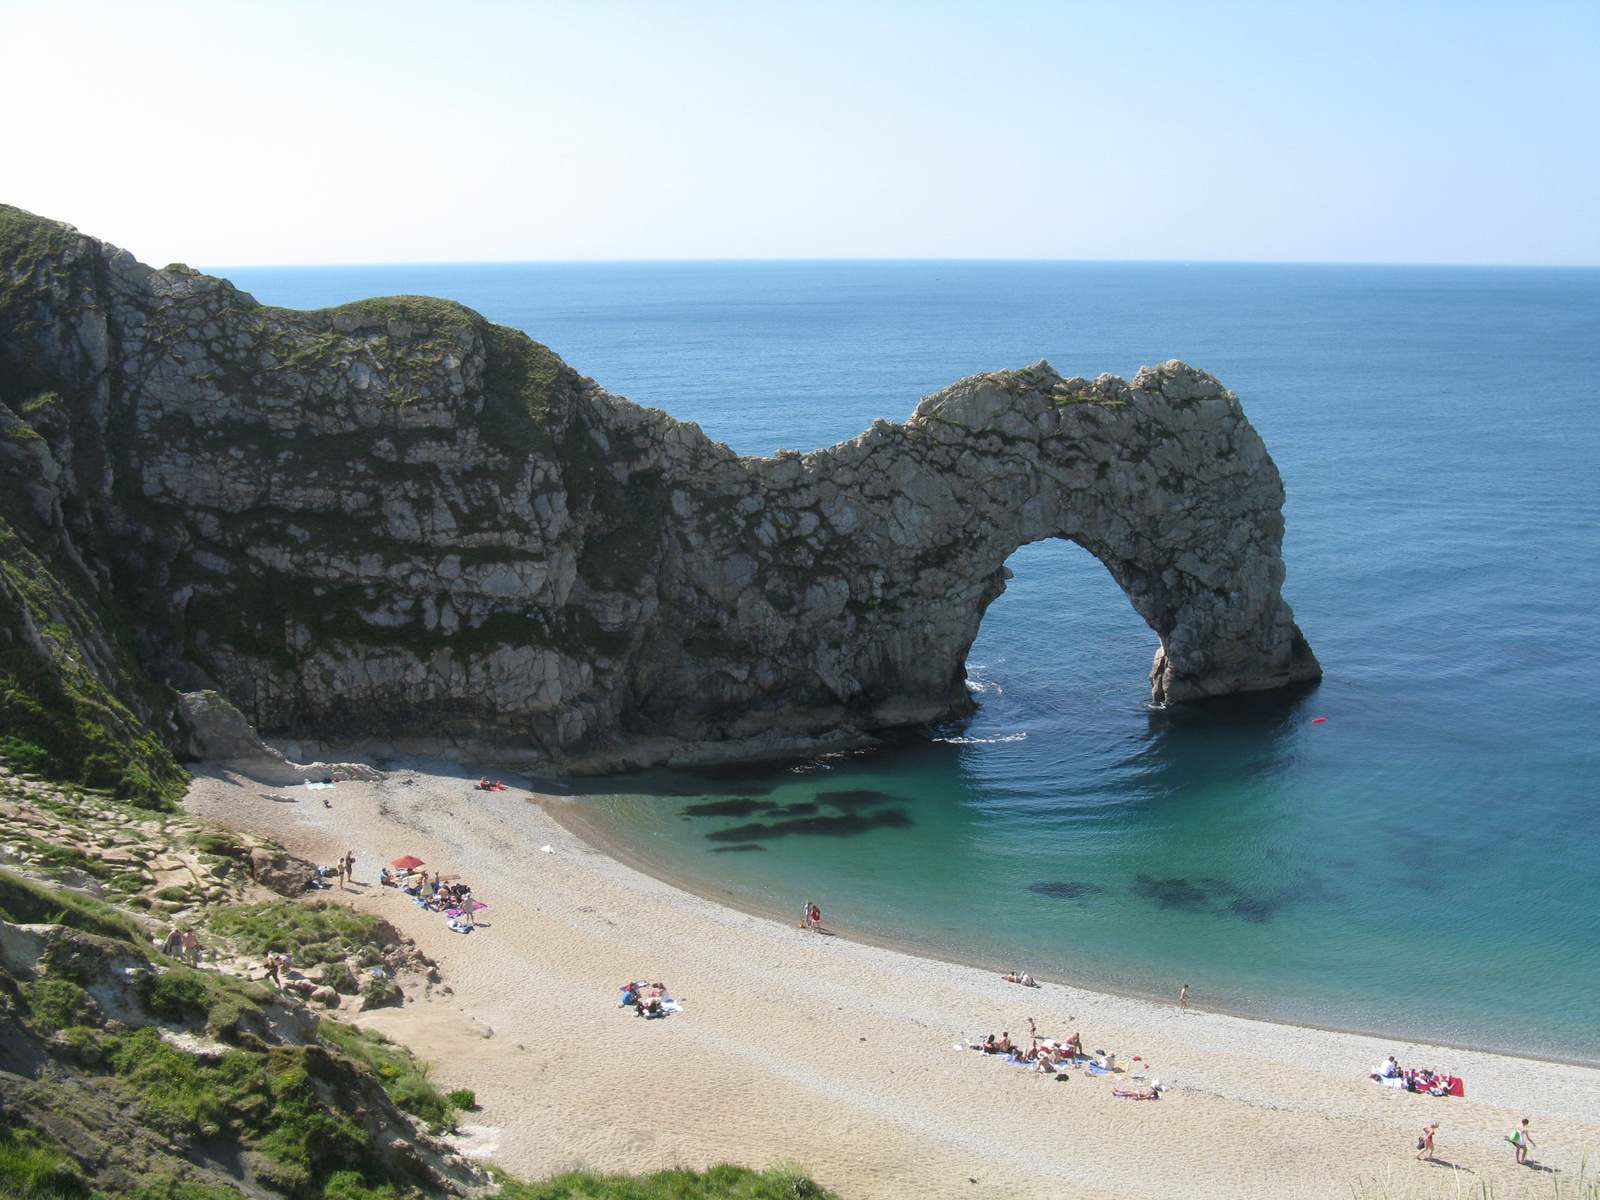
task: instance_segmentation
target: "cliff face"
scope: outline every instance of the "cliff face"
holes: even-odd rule
[[[1066,536],[1100,557],[1163,642],[1151,676],[1156,701],[1181,701],[1315,678],[1319,669],[1281,596],[1282,483],[1235,397],[1209,376],[1176,362],[1122,379],[1062,379],[1046,365],[970,378],[924,400],[904,426],[880,422],[860,437],[814,453],[743,459],[691,425],[609,394],[540,345],[450,302],[402,296],[309,313],[263,307],[225,282],[177,266],[159,272],[68,227],[0,207],[0,414],[12,480],[0,496],[16,544],[48,563],[64,590],[94,599],[150,674],[181,689],[217,686],[266,734],[484,745],[547,762],[708,755],[730,742],[770,749],[965,713],[964,660],[985,608],[1003,589],[1005,557],[1025,542]]]

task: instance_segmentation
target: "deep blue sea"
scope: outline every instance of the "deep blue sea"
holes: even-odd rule
[[[1600,1062],[1600,270],[1264,265],[958,262],[778,262],[221,269],[264,302],[311,308],[394,292],[446,295],[531,334],[611,390],[692,421],[745,454],[818,447],[911,412],[920,396],[970,373],[1049,359],[1063,374],[1132,373],[1141,365],[1178,357],[1214,373],[1239,394],[1288,487],[1285,592],[1327,675],[1310,694],[1150,712],[1146,676],[1156,641],[1098,562],[1073,544],[1050,540],[1017,551],[1011,588],[990,608],[968,666],[981,707],[972,720],[872,754],[723,771],[659,772],[608,781],[577,801],[587,821],[663,873],[756,906],[794,912],[814,898],[833,927],[951,957],[1140,993],[1171,996],[1186,981],[1197,1003],[1300,1021]],[[714,834],[795,803],[828,814],[864,804],[901,808],[910,823],[854,836],[777,835],[739,853]]]

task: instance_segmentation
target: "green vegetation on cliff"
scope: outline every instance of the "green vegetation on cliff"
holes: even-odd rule
[[[704,1172],[678,1168],[640,1176],[615,1175],[599,1176],[586,1173],[566,1173],[534,1185],[503,1180],[502,1200],[836,1200],[835,1195],[799,1173],[781,1167],[759,1172],[732,1165],[718,1165]]]
[[[95,638],[96,631],[116,631],[116,624],[101,614],[92,614],[80,599],[61,585],[44,560],[30,550],[11,527],[0,518],[0,759],[22,771],[102,790],[146,809],[167,809],[182,793],[187,777],[148,722],[158,712],[171,713],[171,702],[149,680],[125,642]],[[143,717],[129,706],[128,699],[145,701]],[[112,687],[120,681],[122,697]]]

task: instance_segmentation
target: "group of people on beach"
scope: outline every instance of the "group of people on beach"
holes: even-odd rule
[[[647,1019],[665,1017],[669,1012],[680,1011],[680,1007],[668,993],[663,983],[657,982],[636,981],[623,984],[621,988],[622,994],[621,1005],[625,1007],[634,1006],[636,1015]]]
[[[1084,1051],[1081,1033],[1074,1032],[1065,1041],[1040,1039],[1033,1020],[1029,1020],[1033,1033],[1026,1048],[1018,1045],[1005,1030],[998,1035],[990,1034],[980,1043],[970,1043],[971,1048],[986,1054],[1002,1056],[1009,1062],[1027,1066],[1035,1072],[1055,1075],[1058,1081],[1069,1079],[1065,1069],[1070,1066],[1084,1066],[1091,1074],[1110,1075],[1121,1070],[1116,1064],[1116,1054],[1098,1049],[1092,1053]],[[1142,1086],[1119,1086],[1112,1091],[1114,1096],[1139,1100],[1158,1100],[1165,1089],[1159,1080],[1153,1079]]]
[[[344,890],[347,883],[354,883],[354,870],[356,863],[356,856],[352,850],[348,849],[335,865],[334,870],[337,877],[340,890]]]
[[[381,868],[380,885],[399,889],[427,911],[442,913],[447,916],[447,926],[455,932],[469,933],[476,929],[473,913],[486,906],[475,900],[472,887],[455,876],[446,877],[437,872],[430,876],[419,864],[414,867]]]
[[[811,901],[807,901],[804,907],[800,928],[819,932],[822,931],[821,923],[822,913],[819,907]]]
[[[1460,1078],[1437,1072],[1427,1068],[1412,1070],[1402,1069],[1392,1054],[1369,1076],[1375,1081],[1415,1093],[1439,1096],[1464,1096],[1464,1083]]]
[[[984,1053],[1003,1056],[1014,1062],[1028,1064],[1042,1072],[1054,1072],[1085,1057],[1082,1048],[1081,1034],[1074,1032],[1065,1042],[1044,1040],[1034,1037],[1026,1049],[1015,1044],[1006,1031],[998,1035],[991,1034],[975,1047]]]

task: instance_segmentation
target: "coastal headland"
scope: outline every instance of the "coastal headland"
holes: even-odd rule
[[[1174,361],[1122,378],[1063,378],[1046,363],[972,376],[922,400],[905,424],[880,421],[858,437],[814,452],[745,459],[690,424],[610,394],[528,337],[448,301],[403,295],[307,313],[264,306],[226,282],[176,264],[160,271],[69,226],[0,207],[0,426],[6,554],[32,587],[3,584],[15,645],[34,651],[26,666],[65,706],[105,713],[96,747],[73,752],[100,785],[160,791],[176,778],[162,745],[188,749],[174,693],[216,688],[262,733],[434,753],[459,750],[554,770],[599,772],[644,763],[764,756],[867,742],[876,731],[970,713],[964,662],[986,608],[1004,589],[1007,557],[1029,541],[1069,538],[1098,557],[1161,640],[1150,677],[1154,702],[1178,702],[1317,679],[1321,670],[1282,595],[1283,484],[1236,397],[1207,373]],[[62,753],[46,715],[36,720],[41,753]],[[59,669],[63,654],[88,674]]]
[[[1590,1068],[1251,1020],[1056,985],[1024,990],[987,972],[803,931],[697,897],[602,855],[549,816],[564,801],[523,791],[478,793],[461,767],[419,760],[389,766],[381,779],[338,784],[330,802],[275,803],[245,777],[216,768],[199,774],[184,805],[193,815],[266,833],[314,861],[355,849],[360,883],[342,898],[393,922],[435,958],[451,990],[360,1017],[434,1061],[441,1087],[473,1087],[483,1108],[466,1143],[528,1178],[575,1166],[628,1171],[730,1160],[757,1167],[790,1160],[849,1200],[915,1196],[1290,1198],[1431,1196],[1441,1187],[1490,1185],[1496,1197],[1530,1196],[1556,1178],[1571,1187],[1600,1136],[1600,1072]],[[1106,1079],[1075,1068],[1065,1083],[955,1046],[1002,1030],[1026,1037],[1031,1019],[1046,1038],[1082,1031],[1085,1047],[1110,1049],[1131,1072]],[[478,931],[462,936],[375,879],[377,865],[404,852],[468,879],[488,906]],[[1466,1079],[1466,1099],[1442,1099],[1381,1088],[1366,1076],[1389,1053]],[[618,1005],[620,983],[662,980],[686,1010],[661,1021],[641,1021]],[[1503,1135],[1525,1116],[1543,1133],[1537,1158],[1558,1175],[1514,1167]],[[1167,1085],[1162,1101],[1140,1103],[1111,1095],[1133,1073]],[[1423,1124],[1441,1121],[1439,1163],[1416,1162],[1410,1148]]]

